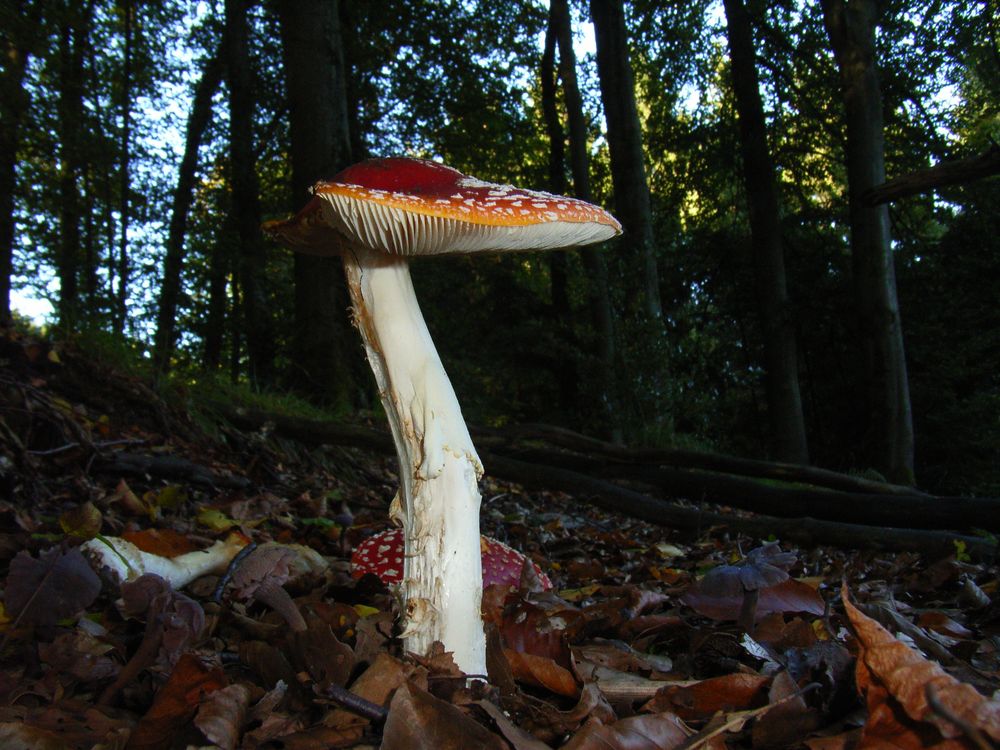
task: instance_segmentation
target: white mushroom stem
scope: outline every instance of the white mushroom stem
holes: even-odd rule
[[[235,556],[246,544],[246,539],[238,534],[232,534],[225,540],[217,541],[206,549],[182,554],[171,559],[143,551],[130,542],[120,537],[101,537],[87,541],[81,547],[96,569],[107,569],[120,582],[132,581],[147,573],[158,575],[168,581],[174,589],[179,589],[201,576],[224,570]]]
[[[404,528],[405,544],[402,588],[405,601],[404,647],[424,656],[435,641],[440,640],[466,674],[486,674],[484,633],[481,616],[482,578],[479,520],[480,498],[477,481],[483,472],[453,389],[440,360],[417,303],[406,258],[353,246],[342,254],[356,323],[361,334],[392,432],[399,460],[401,491],[396,509]]]

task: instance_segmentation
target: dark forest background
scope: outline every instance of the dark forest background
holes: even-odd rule
[[[437,159],[479,178],[580,196],[614,211],[627,232],[604,247],[540,255],[438,259],[414,263],[413,274],[424,312],[469,420],[486,426],[542,421],[634,445],[677,445],[868,473],[942,493],[1000,493],[1000,179],[978,176],[994,161],[1000,124],[1000,12],[996,1],[662,1],[284,0],[207,2],[132,0],[0,0],[0,313],[10,316],[10,292],[51,300],[58,333],[128,346],[165,383],[233,382],[262,392],[295,393],[344,418],[378,403],[350,320],[338,261],[296,256],[264,240],[259,225],[303,206],[311,183],[369,156],[408,155]],[[953,162],[958,176],[879,204],[873,187]]]

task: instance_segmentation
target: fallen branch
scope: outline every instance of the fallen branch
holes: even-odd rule
[[[939,163],[935,166],[902,175],[872,188],[865,193],[864,198],[870,205],[877,205],[949,185],[973,181],[1000,173],[1000,146],[992,144],[990,148],[982,153],[972,157]]]
[[[990,540],[943,531],[865,525],[817,519],[805,514],[791,519],[762,515],[744,516],[711,512],[662,500],[579,471],[532,463],[501,455],[495,446],[479,450],[481,456],[491,475],[532,487],[562,490],[599,507],[656,524],[700,532],[715,528],[726,528],[762,538],[774,536],[804,545],[827,544],[844,547],[905,550],[937,555],[953,554],[957,543],[963,544],[967,554],[978,559],[992,559],[996,554],[996,544]],[[387,454],[393,453],[393,443],[387,434],[369,428],[296,418],[217,405],[217,411],[232,423],[244,429],[260,429],[264,426],[283,436],[309,444],[354,445]],[[883,497],[900,502],[900,517],[908,521],[913,516],[909,506],[914,498]]]

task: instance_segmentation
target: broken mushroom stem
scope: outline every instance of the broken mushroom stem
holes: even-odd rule
[[[307,625],[298,607],[283,586],[273,581],[265,580],[253,591],[253,599],[269,607],[284,619],[293,632],[303,632],[307,629]]]

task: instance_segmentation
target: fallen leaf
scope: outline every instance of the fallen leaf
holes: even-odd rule
[[[681,746],[687,739],[691,733],[677,715],[667,712],[657,714],[628,717],[607,726],[594,716],[563,746],[561,750],[670,750]]]
[[[877,622],[865,615],[850,602],[846,584],[842,588],[841,598],[858,640],[860,648],[857,669],[859,690],[878,684],[886,692],[885,703],[881,703],[882,696],[878,690],[868,690],[866,695],[870,716],[892,710],[901,723],[901,728],[916,736],[922,727],[904,723],[899,711],[893,711],[896,704],[910,721],[932,723],[942,737],[950,739],[964,736],[963,730],[928,704],[929,691],[947,712],[995,740],[1000,740],[1000,701],[987,699],[969,685],[960,682],[946,673],[938,664],[929,660],[897,639]],[[865,730],[865,738],[873,736],[871,719]]]
[[[209,667],[192,654],[185,654],[178,661],[167,681],[157,693],[152,706],[140,720],[129,740],[126,750],[159,750],[170,747],[181,732],[188,724],[207,695],[226,686],[226,677],[219,667]]]
[[[579,686],[572,672],[561,666],[550,658],[527,653],[518,652],[511,649],[504,649],[504,653],[510,666],[515,679],[520,682],[547,689],[555,693],[569,697],[576,697],[579,693]]]
[[[206,738],[224,750],[235,750],[239,742],[250,698],[250,690],[243,684],[231,684],[208,694],[198,708],[194,723]]]
[[[382,750],[468,750],[472,748],[487,750],[504,750],[505,742],[453,705],[435,697],[408,681],[397,689],[390,704],[388,717],[383,729]]]
[[[737,673],[700,681],[691,685],[665,687],[656,694],[653,699],[643,706],[643,710],[656,713],[672,711],[685,720],[708,719],[718,711],[732,711],[746,709],[762,703],[766,698],[766,689],[770,681],[770,677],[759,675]]]
[[[40,554],[37,560],[26,551],[19,552],[11,561],[5,587],[5,604],[8,614],[20,625],[52,626],[59,620],[73,615],[85,609],[96,600],[101,588],[100,581],[77,547],[64,552],[57,547]]]

